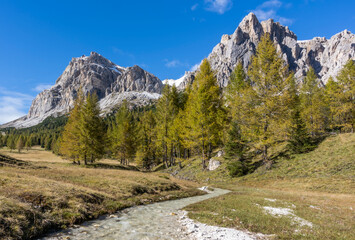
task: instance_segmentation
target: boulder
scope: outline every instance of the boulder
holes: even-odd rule
[[[217,169],[221,164],[221,162],[213,158],[212,157],[209,161],[208,168],[209,171],[212,171]]]

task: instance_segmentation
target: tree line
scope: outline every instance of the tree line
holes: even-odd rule
[[[128,102],[124,102],[115,114],[104,119],[100,115],[100,110],[97,97],[94,93],[86,96],[79,92],[75,105],[61,134],[55,137],[53,148],[57,153],[78,164],[87,164],[95,162],[105,156],[117,159],[124,165],[135,160],[141,168],[149,169],[160,164],[169,167],[181,163],[181,160],[196,156],[201,157],[201,166],[205,169],[214,149],[223,147],[227,157],[233,160],[237,174],[244,174],[248,171],[245,161],[245,154],[249,151],[253,150],[261,153],[263,165],[270,166],[269,149],[277,143],[287,141],[290,152],[301,153],[314,149],[317,138],[331,132],[354,132],[355,124],[355,67],[353,59],[347,62],[337,77],[337,81],[330,78],[325,86],[318,80],[314,69],[310,69],[299,84],[276,49],[268,34],[262,37],[250,64],[246,71],[240,62],[232,72],[228,87],[222,90],[218,85],[216,77],[209,63],[205,58],[192,84],[181,92],[174,86],[165,85],[161,97],[154,106],[137,109],[132,108]]]

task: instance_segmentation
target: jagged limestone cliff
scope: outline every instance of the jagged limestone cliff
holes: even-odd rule
[[[158,78],[142,69],[138,66],[124,68],[117,65],[97,53],[93,52],[88,56],[84,56],[77,58],[73,58],[62,74],[56,81],[55,85],[49,89],[40,93],[33,101],[28,114],[21,118],[1,126],[2,127],[13,127],[20,128],[32,126],[41,122],[49,116],[59,116],[68,112],[73,105],[80,88],[82,89],[84,94],[91,93],[96,93],[100,100],[100,106],[105,113],[109,112],[116,106],[126,99],[136,105],[144,105],[148,104],[153,100],[159,98],[163,84]]]
[[[289,66],[290,70],[294,71],[295,75],[298,80],[302,79],[311,65],[322,82],[326,83],[330,76],[335,77],[344,64],[350,59],[355,59],[355,35],[346,30],[335,35],[328,40],[324,38],[317,37],[311,40],[303,41],[298,41],[296,35],[286,26],[282,26],[281,24],[270,19],[266,21],[260,22],[254,14],[250,13],[242,21],[232,35],[223,35],[220,42],[213,49],[208,58],[212,68],[216,73],[219,84],[222,87],[227,86],[229,77],[232,71],[238,62],[242,63],[246,70],[255,52],[256,48],[262,34],[269,33],[282,57]],[[197,71],[185,73],[184,79],[179,86],[181,89],[193,81]],[[172,80],[168,84],[175,84]]]

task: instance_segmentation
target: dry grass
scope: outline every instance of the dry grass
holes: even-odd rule
[[[0,238],[26,239],[36,237],[51,228],[63,228],[98,216],[107,213],[111,213],[123,208],[139,204],[145,204],[153,202],[200,194],[196,189],[197,184],[179,180],[172,179],[165,173],[146,173],[116,169],[90,168],[73,165],[51,153],[36,147],[31,150],[20,153],[11,153],[6,149],[1,149],[0,153],[8,154],[19,159],[27,161],[34,166],[42,166],[46,168],[32,168],[0,167]],[[109,166],[112,160],[105,160],[105,166]]]

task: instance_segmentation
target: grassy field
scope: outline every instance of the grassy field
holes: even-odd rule
[[[111,160],[104,160],[99,164],[89,167],[74,165],[42,149],[36,147],[31,150],[20,153],[11,152],[7,149],[0,149],[0,153],[22,160],[27,164],[17,162],[13,164],[0,164],[0,239],[27,239],[32,238],[54,228],[64,228],[107,213],[111,213],[130,206],[201,194],[196,188],[198,185],[194,183],[170,178],[168,174],[160,173],[145,173],[127,170],[116,162]]]
[[[201,171],[200,161],[187,162],[184,169],[176,175],[208,183],[213,186],[227,188],[233,191],[229,194],[192,205],[186,208],[189,212],[190,217],[204,223],[229,227],[267,234],[271,239],[355,239],[355,134],[343,134],[329,137],[319,145],[317,149],[309,153],[278,158],[270,171],[260,168],[252,174],[242,177],[233,179],[227,176],[226,161],[221,158],[222,166],[215,171]]]

